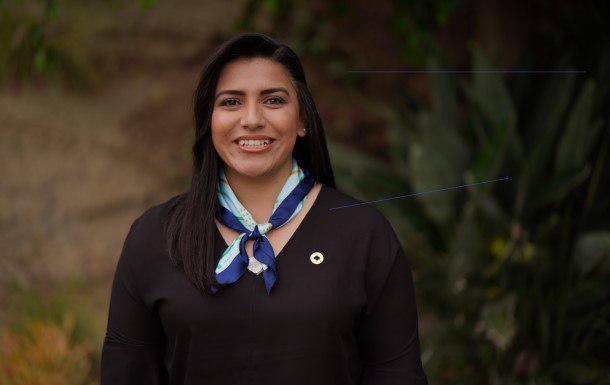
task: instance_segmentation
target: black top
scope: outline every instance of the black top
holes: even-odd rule
[[[102,385],[146,385],[165,384],[178,385],[263,384],[270,385],[427,384],[420,360],[416,307],[410,269],[396,236],[383,216],[369,205],[333,210],[329,208],[356,203],[352,198],[324,186],[301,224],[277,257],[277,281],[268,296],[261,276],[247,271],[240,280],[215,294],[203,295],[175,268],[170,265],[166,249],[164,226],[172,200],[150,209],[134,222],[125,243],[117,268],[113,286],[108,325],[102,356]],[[217,260],[228,245],[217,230],[216,239]],[[323,255],[322,263],[313,263],[311,257],[316,251]]]

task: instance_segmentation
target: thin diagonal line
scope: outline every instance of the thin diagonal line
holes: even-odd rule
[[[421,195],[450,190],[462,188],[470,186],[490,183],[509,180],[509,177],[506,177],[498,179],[473,183],[456,186],[448,187],[440,189],[422,192],[405,195],[392,197],[370,201],[353,204],[331,208],[328,210],[334,210],[364,205],[392,200]]]
[[[441,73],[454,74],[474,74],[478,73],[489,74],[560,74],[585,74],[587,71],[579,70],[350,70],[349,73],[364,74],[417,74],[436,73],[443,74]]]

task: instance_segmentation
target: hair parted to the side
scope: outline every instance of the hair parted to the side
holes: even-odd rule
[[[189,280],[202,292],[210,292],[211,287],[217,285],[215,278],[215,260],[214,256],[216,232],[215,218],[218,209],[216,191],[219,169],[221,161],[213,145],[211,133],[211,121],[217,84],[221,73],[226,65],[236,60],[254,58],[266,58],[281,64],[290,74],[297,93],[301,116],[306,123],[307,135],[297,139],[293,154],[299,165],[310,172],[316,181],[335,188],[334,177],[330,162],[323,126],[311,94],[307,86],[304,70],[296,53],[288,47],[263,34],[253,33],[244,33],[227,41],[212,55],[204,69],[195,94],[194,107],[195,141],[193,148],[193,168],[190,189],[177,199],[168,219],[166,230],[169,253],[172,264],[182,269]]]

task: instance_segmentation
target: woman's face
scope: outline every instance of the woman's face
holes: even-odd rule
[[[264,179],[287,178],[291,170],[292,153],[297,137],[305,135],[303,122],[300,117],[298,98],[289,73],[282,65],[269,59],[256,58],[254,59],[241,59],[227,64],[222,71],[219,78],[216,91],[211,126],[213,144],[224,164],[225,172],[228,179],[239,178],[253,178]]]

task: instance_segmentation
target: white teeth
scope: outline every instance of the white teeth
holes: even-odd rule
[[[238,143],[240,146],[247,147],[255,148],[258,147],[262,147],[270,144],[272,140],[267,139],[265,140],[239,140]]]

